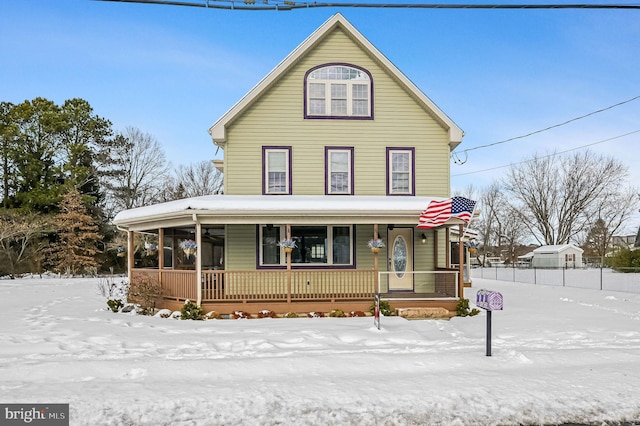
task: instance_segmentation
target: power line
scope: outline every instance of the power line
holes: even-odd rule
[[[563,154],[592,146],[624,137],[628,136],[633,134],[640,133],[640,129],[633,131],[620,135],[581,146],[572,148],[564,151],[557,152],[544,156],[536,158],[546,158]],[[486,169],[463,173],[456,174],[450,175],[453,177],[462,176],[479,173],[495,170],[512,166],[522,164],[533,161],[535,159],[529,159],[518,162]]]
[[[474,150],[485,148],[505,143],[524,138],[550,130],[585,118],[611,109],[630,102],[640,98],[640,95],[621,102],[589,113],[545,128],[522,135],[503,140],[500,141],[465,149],[459,152],[465,154]],[[457,155],[457,153],[453,151],[452,156]],[[463,164],[467,160],[463,161],[457,159]]]
[[[636,9],[640,9],[640,4],[577,3],[567,4],[558,3],[538,4],[502,4],[498,3],[488,4],[427,3],[351,3],[329,2],[299,2],[291,1],[275,2],[271,0],[245,0],[241,1],[223,0],[180,1],[168,0],[92,0],[94,1],[150,4],[232,10],[247,10],[262,11],[266,10],[285,11],[298,9],[321,8],[383,8],[432,9]]]

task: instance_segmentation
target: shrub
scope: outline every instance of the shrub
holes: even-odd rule
[[[621,249],[615,254],[611,260],[612,267],[619,272],[637,272],[637,269],[624,269],[627,268],[640,268],[640,250]]]
[[[277,318],[277,314],[273,311],[269,310],[263,310],[258,312],[258,318]]]
[[[334,309],[329,313],[329,317],[345,317],[345,313],[342,310],[338,309]]]
[[[108,301],[107,299],[107,304],[112,311],[114,312],[118,312],[124,305],[124,304],[121,300],[117,299],[109,299]]]
[[[379,312],[384,316],[392,316],[396,313],[395,312],[391,307],[389,302],[385,300],[380,300],[379,307]],[[375,316],[375,303],[371,305],[370,309],[370,313]]]
[[[322,318],[325,316],[324,313],[320,312],[316,312],[312,311],[313,312],[310,312],[306,315],[310,318]]]
[[[235,319],[250,319],[252,315],[244,311],[234,311],[233,315],[231,316]]]
[[[456,312],[458,316],[466,317],[467,316],[474,316],[480,313],[479,309],[474,308],[470,311],[469,304],[469,299],[463,298],[461,298],[458,302],[456,306]]]
[[[211,311],[207,313],[204,318],[207,320],[220,319],[221,317],[219,313],[215,311]]]
[[[181,310],[181,320],[203,320],[203,308],[194,303],[187,299]]]
[[[350,313],[350,317],[362,317],[366,316],[364,312],[360,311],[351,311]]]
[[[152,315],[155,310],[156,304],[161,294],[161,289],[157,279],[149,275],[146,274],[136,277],[131,282],[129,294],[129,301],[140,305],[142,309],[142,313],[146,315]]]
[[[300,316],[297,313],[293,312],[289,312],[283,315],[284,318],[297,318]]]

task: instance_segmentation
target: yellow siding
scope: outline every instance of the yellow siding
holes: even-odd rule
[[[329,35],[296,64],[263,95],[227,128],[228,142],[225,149],[225,193],[235,195],[261,194],[262,190],[262,146],[292,146],[293,195],[324,195],[324,146],[354,146],[355,182],[355,195],[386,195],[386,147],[416,147],[416,194],[426,196],[449,196],[449,159],[448,134],[403,88],[340,29]],[[303,84],[305,71],[315,66],[334,62],[346,62],[365,68],[372,74],[374,87],[374,120],[312,120],[303,118]]]
[[[227,225],[226,230],[225,250],[226,254],[225,268],[228,270],[242,270],[244,271],[256,269],[256,229],[254,225]]]

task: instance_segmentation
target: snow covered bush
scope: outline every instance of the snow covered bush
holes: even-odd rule
[[[469,305],[469,299],[461,298],[458,302],[456,306],[456,312],[458,316],[466,317],[467,316],[474,316],[480,313],[479,309],[474,308],[470,310]]]
[[[114,312],[118,312],[124,305],[124,304],[121,300],[117,299],[107,299],[107,304],[112,311]]]
[[[277,318],[277,314],[273,311],[269,310],[262,310],[258,312],[258,318]]]
[[[310,318],[322,318],[325,316],[324,313],[320,312],[316,312],[312,311],[307,314],[307,316]]]
[[[351,311],[349,315],[351,317],[362,317],[366,316],[364,312],[360,311]]]
[[[181,320],[203,320],[203,311],[202,307],[201,307],[187,299],[181,310]]]
[[[205,321],[206,320],[220,319],[221,317],[219,313],[215,311],[209,311],[204,317]]]
[[[118,282],[115,277],[104,277],[99,279],[97,287],[98,293],[107,299],[107,305],[113,312],[117,312],[124,306],[129,290],[129,282],[125,279],[121,279]]]
[[[233,315],[232,316],[233,319],[250,319],[252,315],[244,311],[234,311]]]
[[[392,316],[396,313],[395,312],[391,307],[389,302],[385,300],[381,300],[379,303],[379,312],[384,316]],[[370,313],[375,316],[375,303],[371,305],[370,309]]]
[[[285,318],[297,318],[300,316],[297,313],[293,312],[288,312],[282,316]]]
[[[329,317],[345,317],[345,313],[340,309],[334,309],[329,313]]]

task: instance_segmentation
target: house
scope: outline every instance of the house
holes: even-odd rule
[[[251,312],[268,309],[278,312],[328,311],[335,308],[368,311],[377,291],[395,307],[444,307],[453,311],[463,289],[462,268],[451,269],[449,227],[465,223],[454,217],[435,229],[417,229],[418,218],[431,201],[449,198],[450,152],[461,142],[464,132],[340,14],[335,14],[306,39],[209,129],[214,145],[224,151],[224,158],[213,162],[224,174],[225,194],[186,199],[119,212],[113,222],[128,233],[129,278],[133,286],[143,275],[160,281],[164,308],[179,309],[185,299],[195,301],[205,309],[225,313],[240,309]],[[382,239],[386,245],[378,253],[368,247],[369,240]],[[158,252],[142,252],[143,241],[157,241]],[[284,239],[294,240],[296,247],[288,253],[277,243]]]
[[[578,268],[582,267],[582,249],[572,244],[566,244],[562,245],[550,245],[542,246],[533,250],[533,257],[531,263],[532,267],[537,268]]]

